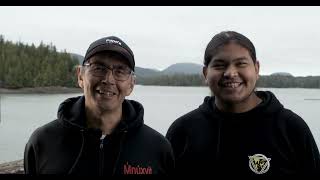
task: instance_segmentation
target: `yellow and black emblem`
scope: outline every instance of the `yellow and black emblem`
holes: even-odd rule
[[[257,174],[263,174],[267,172],[269,170],[270,166],[270,162],[271,158],[267,158],[265,155],[261,154],[254,154],[256,155],[249,156],[249,166],[252,171]]]

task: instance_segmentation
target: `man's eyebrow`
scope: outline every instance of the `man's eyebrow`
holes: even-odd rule
[[[223,63],[227,60],[221,59],[213,59],[212,62],[215,63]]]
[[[244,60],[248,60],[248,58],[244,56],[242,57],[238,57],[238,58],[231,60],[234,61],[239,61]]]
[[[129,68],[129,66],[124,64],[116,64],[112,66],[115,66],[113,67],[124,68]]]
[[[235,61],[248,60],[248,58],[244,56],[243,57],[239,57],[235,59],[232,60],[233,63]],[[213,59],[213,62],[222,63],[228,60],[220,58],[219,58],[217,59]]]

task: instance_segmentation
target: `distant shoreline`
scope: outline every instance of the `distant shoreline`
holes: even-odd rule
[[[0,94],[57,94],[74,93],[82,93],[82,89],[80,88],[59,87],[36,87],[34,88],[20,88],[16,89],[0,88]]]

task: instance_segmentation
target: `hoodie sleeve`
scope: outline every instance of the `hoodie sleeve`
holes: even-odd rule
[[[25,174],[36,174],[37,170],[36,172],[36,160],[35,156],[36,158],[35,152],[33,146],[30,142],[28,142],[25,147],[24,156],[24,168]]]
[[[184,132],[183,133],[183,128],[180,127],[177,122],[174,122],[169,128],[166,134],[166,137],[169,141],[172,147],[175,165],[174,168],[174,174],[183,174],[184,168],[186,165],[186,163],[184,161],[184,153],[187,144],[186,140],[186,136]]]
[[[305,155],[300,157],[302,162],[301,167],[304,171],[304,174],[315,175],[317,174],[319,177],[320,173],[320,157],[318,148],[313,136],[308,126],[305,124],[303,129],[301,133],[303,133],[303,135],[301,139],[302,142],[300,147],[301,149],[301,155]]]
[[[165,171],[166,173],[164,174],[169,175],[173,175],[174,171],[175,164],[174,155],[171,147],[170,142],[168,142],[169,146],[169,148],[167,149],[170,149],[166,152],[165,159],[165,165],[166,169]]]
[[[176,126],[176,123],[172,124],[174,125],[171,125],[166,134],[166,138],[168,139],[171,144],[175,158],[176,158],[182,153],[184,146],[184,139],[180,129]]]
[[[301,174],[306,175],[316,175],[320,176],[320,157],[318,148],[311,131],[310,130],[310,129],[304,120],[300,117],[294,113],[293,112],[290,118],[289,118],[287,122],[289,135],[291,137],[291,141],[294,147],[299,166],[300,171],[301,169]]]
[[[320,157],[318,148],[312,135],[309,129],[307,133],[306,131],[305,146],[305,151],[307,156],[305,159],[305,167],[309,167],[311,171],[311,174],[314,174],[318,176],[316,177],[320,177]],[[308,173],[308,168],[307,171],[306,173]]]

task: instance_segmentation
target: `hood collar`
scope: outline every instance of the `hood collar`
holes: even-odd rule
[[[202,111],[208,114],[218,114],[224,116],[235,116],[237,117],[246,116],[250,114],[257,114],[262,112],[267,113],[274,113],[278,111],[283,108],[283,106],[271,91],[255,91],[256,95],[262,99],[262,101],[259,105],[252,109],[246,112],[242,113],[232,113],[228,112],[228,113],[220,111],[216,106],[214,102],[215,98],[214,96],[209,96],[205,97],[203,104],[199,107]]]
[[[85,103],[85,96],[77,96],[79,97],[74,97],[67,99],[63,102],[59,106],[57,115],[59,120],[66,126],[81,129],[88,129],[86,126]],[[136,129],[143,125],[144,121],[143,117],[144,113],[144,108],[140,103],[133,100],[127,100],[125,99],[122,105],[123,107],[123,118],[119,124],[116,128],[114,132],[127,131]]]

